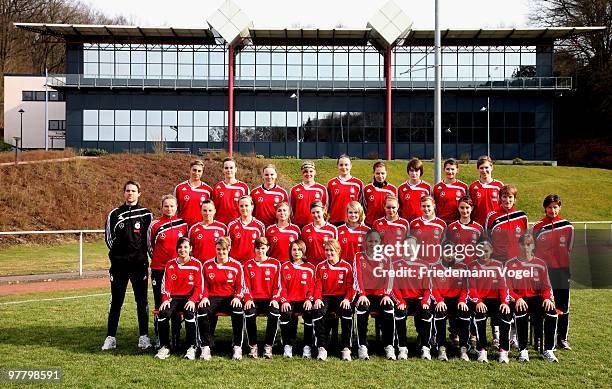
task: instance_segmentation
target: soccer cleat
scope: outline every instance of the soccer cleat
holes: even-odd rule
[[[431,356],[430,349],[429,347],[423,346],[421,350],[421,359],[427,360],[431,360]]]
[[[158,351],[155,356],[155,358],[162,360],[164,360],[168,358],[170,354],[170,350],[167,347],[163,346]]]
[[[195,360],[196,358],[196,350],[195,346],[192,346],[188,348],[184,357],[187,359],[191,360]]]
[[[401,360],[407,360],[408,356],[408,348],[406,347],[399,347],[398,352],[398,359]]]
[[[556,363],[558,363],[559,362],[556,356],[555,355],[553,350],[545,350],[543,354],[544,359],[549,362]]]
[[[152,345],[148,336],[149,335],[141,335],[139,338],[138,343],[138,347],[143,350],[145,350],[152,347]]]
[[[241,360],[242,358],[242,347],[240,346],[233,346],[233,352],[232,359],[237,360]]]
[[[272,359],[273,355],[272,349],[273,350],[272,346],[268,345],[265,345],[264,348],[264,352],[263,354],[264,358],[268,359]]]
[[[481,363],[488,363],[487,353],[487,349],[483,349],[478,352],[478,356],[477,361]]]
[[[352,360],[351,355],[351,351],[349,348],[345,347],[345,348],[341,350],[341,359],[344,361],[350,361]]]
[[[307,345],[308,346],[304,346],[303,349],[302,357],[307,359],[311,359],[312,357],[312,352],[311,347]]]
[[[468,361],[470,360],[467,351],[467,347],[463,346],[460,349],[460,353],[459,357],[461,360]]]
[[[103,350],[108,350],[115,349],[116,347],[116,338],[112,336],[107,336],[102,347],[100,348]]]
[[[258,358],[258,346],[256,345],[250,345],[250,350],[248,356],[252,358]]]
[[[524,349],[519,352],[518,362],[528,362],[529,360],[528,350],[526,349]]]
[[[438,360],[443,361],[448,361],[448,358],[446,352],[446,347],[444,346],[440,346],[438,350]]]
[[[568,341],[566,340],[560,340],[559,339],[558,344],[561,349],[571,351],[572,349]]]
[[[358,358],[364,360],[369,360],[368,348],[364,345],[360,345],[358,348]]]
[[[396,360],[396,358],[395,349],[393,345],[388,345],[384,347],[385,355],[388,360]]]
[[[508,351],[502,350],[500,350],[499,355],[499,360],[498,358],[499,363],[504,363],[508,364],[509,362]]]
[[[202,346],[201,349],[200,359],[207,361],[209,361],[211,358],[211,351],[209,346]]]
[[[293,354],[292,353],[292,346],[290,345],[285,345],[284,347],[284,351],[283,356],[286,358],[292,358]]]
[[[325,348],[321,347],[318,348],[318,353],[317,358],[318,360],[325,361],[327,358],[327,352]]]

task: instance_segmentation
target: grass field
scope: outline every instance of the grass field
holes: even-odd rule
[[[299,358],[288,360],[276,355],[273,360],[255,360],[231,361],[227,355],[220,355],[213,350],[213,359],[209,362],[184,360],[176,356],[164,361],[154,360],[152,352],[139,352],[136,346],[137,332],[134,303],[131,295],[127,295],[119,329],[117,350],[103,353],[100,348],[105,336],[108,296],[106,288],[44,294],[0,297],[0,314],[2,318],[0,329],[0,351],[2,368],[62,368],[64,372],[62,384],[69,387],[114,387],[128,385],[138,387],[182,387],[188,385],[216,387],[339,387],[472,387],[515,387],[546,388],[554,386],[583,388],[612,386],[612,327],[608,324],[612,310],[606,302],[612,299],[612,290],[576,290],[572,295],[572,311],[570,337],[574,351],[556,351],[561,363],[553,365],[544,361],[531,350],[531,362],[522,365],[515,361],[516,352],[512,352],[510,365],[501,365],[493,361],[486,365],[452,359],[449,363],[416,359],[413,353],[408,361],[387,361],[375,356],[369,361],[342,362],[334,356],[326,362],[310,361]],[[219,321],[218,344],[228,349],[230,334],[228,326],[229,320],[225,318]],[[91,295],[83,298],[39,302],[38,299]],[[490,352],[490,359],[496,358],[496,352]],[[15,301],[27,301],[19,304],[11,304]],[[415,332],[409,327],[410,335]]]

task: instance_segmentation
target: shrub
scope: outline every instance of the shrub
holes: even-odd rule
[[[91,148],[80,149],[80,155],[85,156],[104,156],[109,154],[109,152],[103,149]]]
[[[525,164],[524,160],[518,157],[512,160],[512,164],[515,165],[525,165]]]

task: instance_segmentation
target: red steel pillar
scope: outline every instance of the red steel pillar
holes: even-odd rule
[[[233,45],[229,45],[228,62],[228,128],[228,156],[232,157],[233,153],[234,133],[234,49]]]
[[[385,67],[386,89],[386,124],[386,160],[392,160],[392,109],[391,86],[392,75],[391,60],[391,47],[387,47],[386,51],[385,60]]]

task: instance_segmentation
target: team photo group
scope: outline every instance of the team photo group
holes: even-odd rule
[[[337,160],[338,175],[325,185],[317,182],[315,162],[306,161],[301,164],[302,181],[286,191],[277,184],[278,170],[271,163],[262,169],[262,184],[252,189],[237,178],[237,163],[229,157],[223,161],[223,180],[212,187],[203,181],[205,165],[201,160],[191,161],[189,179],[175,186],[174,193],[161,196],[161,215],[155,215],[139,203],[142,188],[136,180],[124,183],[124,203],[108,214],[105,229],[109,251],[111,296],[107,334],[102,350],[117,348],[116,333],[129,280],[136,300],[139,331],[138,348],[156,348],[155,358],[166,359],[173,353],[191,359],[211,360],[211,351],[230,354],[233,359],[242,359],[243,347],[251,358],[294,357],[327,359],[328,352],[350,362],[353,355],[363,360],[380,351],[387,360],[414,358],[446,360],[450,357],[488,363],[488,351],[501,363],[509,363],[514,348],[518,362],[529,362],[529,342],[547,362],[558,362],[555,349],[571,350],[568,340],[570,257],[573,241],[573,226],[560,215],[561,198],[551,193],[542,200],[542,218],[532,226],[517,204],[518,187],[493,178],[493,160],[486,155],[477,160],[479,179],[469,185],[458,179],[459,164],[453,158],[443,162],[444,180],[432,186],[423,180],[423,162],[415,158],[406,163],[407,180],[397,188],[388,182],[385,162],[375,162],[367,184],[351,174],[351,158],[343,154]],[[232,331],[231,346],[215,345],[215,329],[221,316],[229,316]],[[149,339],[148,279],[153,287],[155,344]],[[257,316],[266,318],[264,340],[258,339]],[[304,335],[298,344],[297,331],[301,315]],[[409,351],[409,332],[415,335],[417,345]],[[179,341],[183,325],[186,333],[181,347]]]

